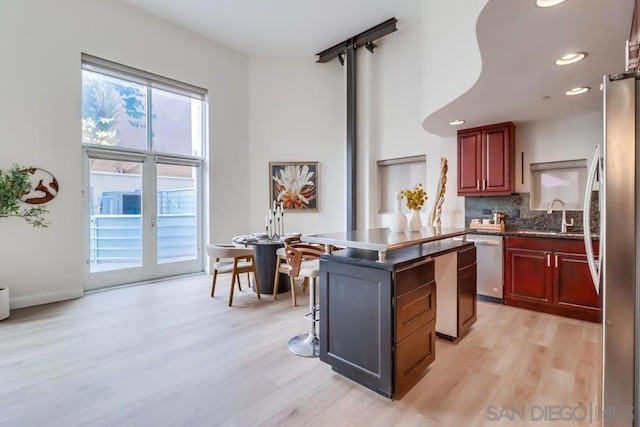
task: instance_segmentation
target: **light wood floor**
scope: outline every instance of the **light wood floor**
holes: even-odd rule
[[[320,360],[296,357],[285,347],[290,337],[309,330],[303,316],[308,309],[308,295],[300,295],[298,308],[292,308],[288,292],[275,301],[265,294],[260,301],[243,285],[243,292],[235,292],[235,307],[227,307],[228,275],[222,275],[214,298],[209,297],[211,276],[204,275],[91,294],[77,300],[12,311],[10,319],[0,322],[0,426],[65,426],[257,426],[494,426],[599,425],[599,422],[546,422],[530,405],[596,405],[598,400],[600,371],[600,325],[488,303],[478,302],[478,320],[471,333],[457,344],[438,341],[436,359],[421,382],[400,401],[390,401],[335,373]],[[513,412],[511,422],[502,405],[524,411],[524,422]]]

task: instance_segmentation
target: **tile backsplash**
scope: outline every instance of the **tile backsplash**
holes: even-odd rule
[[[496,210],[505,213],[505,226],[507,230],[516,230],[521,229],[543,231],[561,231],[561,211],[559,203],[554,204],[554,210],[551,214],[538,210],[530,210],[529,193],[517,193],[509,196],[471,197],[465,197],[465,226],[469,227],[471,219],[488,219],[492,218],[492,212]],[[598,233],[599,221],[598,192],[593,190],[591,200],[591,229],[592,233]],[[569,222],[573,219],[574,226],[567,227],[569,232],[583,232],[583,211],[567,210],[566,215]]]

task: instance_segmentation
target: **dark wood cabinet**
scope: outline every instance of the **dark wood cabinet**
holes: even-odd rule
[[[475,248],[471,242],[458,242],[451,240],[400,249],[388,252],[386,261],[380,263],[375,252],[349,249],[323,255],[320,261],[320,356],[320,360],[330,365],[333,370],[389,398],[403,395],[421,379],[436,356],[436,317],[443,313],[449,316],[445,320],[457,323],[462,334],[469,329],[476,319],[475,290],[476,266]],[[436,285],[436,261],[444,256],[452,256],[458,253],[457,277],[454,261],[450,282],[441,281]],[[455,302],[449,305],[453,310],[438,309],[438,285],[455,298],[457,285],[458,305],[458,318],[455,312]]]
[[[553,239],[506,236],[505,300],[506,304],[585,320],[599,322],[601,318],[601,301],[593,285],[585,253],[584,244],[581,240]],[[598,242],[593,242],[594,251],[598,251]]]
[[[363,265],[352,265],[335,262],[321,261],[320,322],[320,359],[332,366],[334,370],[388,397],[403,394],[421,378],[424,371],[435,359],[435,336],[436,292],[433,259],[424,258],[395,266],[389,270]]]
[[[471,196],[508,195],[514,192],[515,188],[515,127],[513,123],[509,122],[458,131],[458,196]]]
[[[394,307],[395,305],[395,386],[394,395],[401,395],[405,393],[421,378],[424,371],[435,359],[435,328],[436,306],[436,287],[434,273],[434,262],[431,258],[407,266],[395,272],[396,293]]]
[[[458,323],[457,327],[458,331],[458,338],[468,333],[477,318],[477,301],[476,297],[477,289],[477,277],[476,248],[474,246],[458,252],[457,262],[458,264],[458,280],[457,301]]]

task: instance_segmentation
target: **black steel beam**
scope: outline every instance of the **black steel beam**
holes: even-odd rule
[[[346,184],[346,222],[347,230],[356,230],[357,186],[357,175],[356,164],[357,160],[356,143],[356,82],[356,47],[352,44],[346,51],[346,62],[347,66],[346,71],[347,107],[347,118],[346,165],[347,169]]]
[[[372,42],[393,32],[397,31],[396,22],[397,24],[397,18],[390,18],[390,19],[350,38],[327,49],[317,54],[318,58],[317,62],[322,63],[330,61],[346,51],[348,47],[355,46],[356,48],[364,46],[368,43]]]
[[[357,209],[357,175],[356,165],[357,161],[356,150],[357,145],[356,98],[357,69],[356,64],[356,49],[365,46],[371,53],[377,47],[374,41],[396,31],[397,19],[391,18],[386,21],[371,28],[336,45],[317,54],[319,58],[317,62],[324,63],[337,57],[343,66],[346,58],[347,66],[346,70],[347,102],[347,125],[346,182],[346,224],[347,230],[356,230]]]

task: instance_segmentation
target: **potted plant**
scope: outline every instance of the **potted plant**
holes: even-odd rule
[[[43,206],[25,207],[20,199],[31,190],[30,173],[28,168],[21,167],[17,165],[13,165],[10,169],[0,169],[0,218],[15,217],[21,218],[34,227],[47,227],[48,225],[43,216],[47,211]],[[9,315],[9,289],[5,287],[0,286],[0,320],[6,319]]]
[[[29,169],[14,164],[10,169],[0,169],[0,218],[15,217],[21,218],[34,227],[47,227],[48,223],[44,219],[43,215],[48,212],[43,206],[37,206],[25,207],[20,199],[31,190],[31,186]]]

